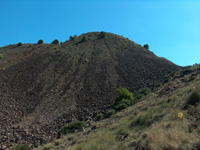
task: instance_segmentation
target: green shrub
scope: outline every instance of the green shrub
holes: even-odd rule
[[[161,87],[161,83],[159,83],[158,82],[157,87]]]
[[[187,101],[187,104],[195,106],[200,103],[200,91],[196,90],[192,92]]]
[[[73,36],[72,36],[70,36],[70,40],[72,40],[73,42],[74,38]]]
[[[111,110],[109,110],[106,114],[109,116],[113,115],[115,112],[115,110],[113,109]]]
[[[192,70],[188,69],[184,70],[183,73],[184,75],[188,74],[192,72]]]
[[[103,114],[101,113],[99,114],[97,114],[96,117],[97,120],[101,120],[103,118]]]
[[[100,34],[100,38],[105,38],[107,34],[105,33],[107,32],[102,31]]]
[[[145,49],[149,49],[149,45],[148,44],[144,44],[143,46]]]
[[[117,89],[117,95],[118,95],[115,99],[113,105],[117,105],[121,103],[121,101],[125,99],[131,101],[133,101],[134,97],[133,99],[132,93],[131,93],[125,88],[121,87]]]
[[[21,46],[22,44],[20,41],[17,45],[17,46]]]
[[[4,58],[3,57],[2,53],[1,55],[0,53],[0,59]]]
[[[143,88],[145,89],[142,89],[139,93],[146,95],[147,95],[152,91],[148,88]]]
[[[43,44],[43,40],[41,38],[39,41],[38,39],[38,44]]]
[[[165,83],[169,82],[170,78],[168,76],[166,79],[165,77],[164,83]]]
[[[195,79],[195,76],[190,76],[189,80],[192,81]]]
[[[127,105],[128,106],[132,105],[132,99],[131,101],[127,99],[122,99],[120,103],[120,104],[123,103]]]
[[[31,150],[31,148],[26,144],[19,144],[15,146],[11,148],[9,149],[11,150]]]
[[[41,146],[40,142],[36,142],[38,143],[35,143],[35,147],[37,148],[37,147]]]
[[[142,98],[143,96],[147,95],[152,91],[148,88],[145,88],[139,91],[139,92],[135,94],[134,98],[138,100]]]
[[[137,94],[133,97],[137,100],[141,99],[144,95],[144,94],[139,93]]]
[[[115,105],[115,110],[119,111],[127,108],[129,106],[127,104],[123,103],[120,104],[116,106]]]
[[[174,77],[174,76],[176,73],[177,72],[173,72],[169,75],[172,77]]]
[[[63,126],[58,132],[58,134],[64,134],[73,133],[77,130],[78,131],[80,131],[81,128],[86,126],[86,123],[82,121],[73,121],[75,122],[71,122]]]
[[[72,41],[76,39],[77,37],[77,35],[73,35],[75,36],[70,36],[70,40]]]
[[[56,38],[52,43],[53,44],[59,44],[59,42]]]
[[[82,42],[87,42],[88,40],[87,41],[87,37],[88,36],[84,35],[81,41]]]

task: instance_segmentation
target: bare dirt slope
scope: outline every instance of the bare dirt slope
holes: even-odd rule
[[[113,101],[116,89],[121,86],[125,87],[130,91],[134,93],[144,87],[152,88],[165,79],[171,72],[175,71],[182,68],[165,59],[159,58],[150,51],[123,37],[108,33],[105,38],[100,38],[100,32],[94,32],[81,35],[74,40],[59,45],[51,44],[40,44],[42,45],[24,44],[21,46],[11,45],[0,48],[0,52],[4,57],[0,61],[0,138],[0,142],[2,149],[10,146],[16,143],[27,142],[33,144],[38,141],[43,142],[51,141],[56,135],[58,129],[67,122],[78,119],[83,120],[93,116],[97,113],[105,110]],[[81,42],[81,38],[85,35],[89,38],[87,42]]]

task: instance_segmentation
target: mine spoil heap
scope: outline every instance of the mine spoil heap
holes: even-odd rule
[[[46,143],[55,138],[59,128],[68,122],[75,120],[86,120],[90,117],[94,116],[98,113],[107,110],[116,95],[116,89],[121,86],[126,88],[133,93],[145,87],[153,89],[160,83],[172,72],[182,68],[165,59],[157,56],[152,52],[131,41],[124,37],[109,33],[106,33],[106,36],[102,36],[100,32],[94,32],[81,35],[62,44],[34,44],[10,45],[0,48],[0,52],[4,57],[0,61],[0,140],[0,149],[5,149],[17,143],[26,143],[34,145],[36,143]],[[83,41],[83,36],[87,36],[87,41]]]

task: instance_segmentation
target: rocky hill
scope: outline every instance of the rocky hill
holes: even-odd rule
[[[0,137],[0,141],[1,150],[11,146],[15,143],[30,143],[34,145],[36,142],[45,143],[54,139],[59,128],[68,122],[75,120],[86,120],[100,112],[106,111],[112,103],[116,93],[115,92],[120,86],[125,87],[133,93],[145,87],[154,88],[173,72],[182,68],[165,59],[157,56],[152,52],[131,41],[124,37],[109,33],[104,37],[98,32],[94,32],[81,35],[62,44],[33,44],[11,45],[0,48],[0,53],[4,56],[0,61]],[[88,40],[81,41],[85,35]]]

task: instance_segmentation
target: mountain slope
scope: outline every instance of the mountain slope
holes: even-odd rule
[[[109,118],[100,121],[92,122],[92,125],[85,129],[85,131],[79,132],[72,134],[68,134],[60,139],[58,139],[36,150],[91,150],[95,149],[99,150],[103,149],[104,150],[152,150],[196,150],[200,149],[200,111],[199,113],[200,105],[200,91],[199,87],[200,83],[200,65],[192,67],[188,70],[176,72],[171,78],[169,82],[158,88],[156,90],[145,97],[138,103],[122,111],[115,114]]]
[[[176,71],[181,68],[169,61],[158,57],[148,50],[129,40],[120,36],[108,33],[105,38],[100,38],[100,33],[95,32],[81,35],[74,40],[67,41],[66,43],[58,45],[52,44],[23,44],[22,46],[12,45],[0,48],[0,52],[4,57],[0,61],[0,70],[1,108],[0,112],[1,134],[2,147],[6,146],[10,146],[14,143],[24,142],[33,143],[39,141],[44,142],[51,141],[56,135],[58,129],[66,123],[73,120],[85,120],[89,117],[93,117],[98,113],[106,110],[113,101],[115,94],[115,90],[121,86],[125,87],[130,91],[135,93],[140,89],[144,87],[154,88],[158,83],[162,82],[171,72]],[[88,38],[88,42],[81,42],[84,35]]]

